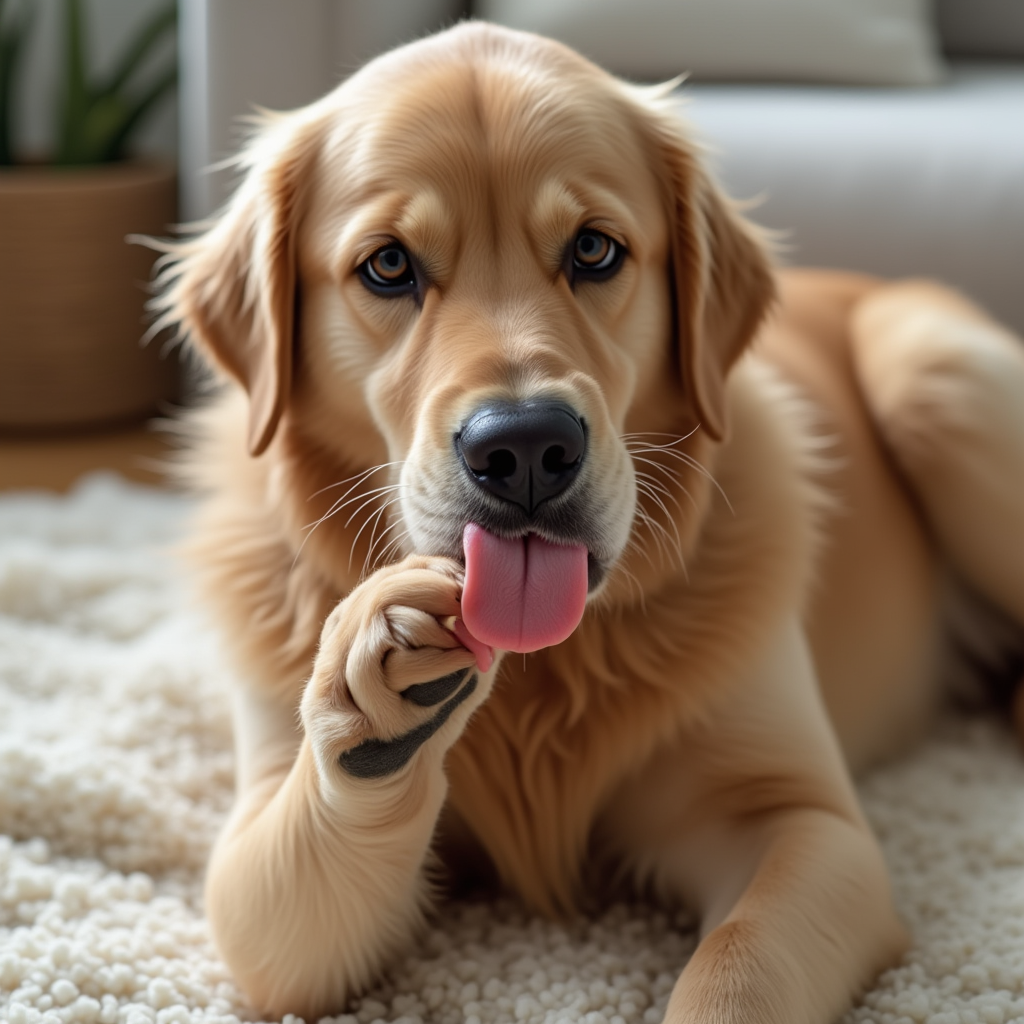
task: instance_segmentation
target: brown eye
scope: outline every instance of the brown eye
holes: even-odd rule
[[[390,283],[399,279],[407,272],[409,265],[408,258],[404,251],[396,246],[391,246],[380,251],[370,258],[369,265],[371,271],[384,283]]]
[[[601,280],[611,276],[619,269],[625,254],[624,248],[612,238],[601,232],[594,229],[583,229],[577,235],[573,245],[573,264],[574,278]]]
[[[390,297],[406,294],[416,290],[417,281],[412,262],[404,247],[397,243],[392,243],[378,250],[360,265],[357,269],[365,285],[376,293]]]

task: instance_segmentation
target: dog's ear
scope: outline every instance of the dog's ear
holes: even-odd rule
[[[714,440],[721,440],[726,434],[725,384],[729,369],[751,341],[776,296],[774,276],[765,238],[747,221],[711,179],[693,145],[686,140],[678,114],[660,109],[655,113],[657,142],[663,164],[670,233],[671,282],[674,305],[674,327],[680,371],[702,427]]]
[[[165,311],[165,319],[179,322],[188,336],[204,354],[245,388],[249,397],[248,451],[259,456],[271,442],[288,401],[291,384],[296,310],[296,234],[304,173],[309,157],[310,144],[283,119],[268,123],[250,146],[240,162],[249,168],[245,179],[219,219],[201,235],[171,248],[164,284],[170,283],[158,303]]]

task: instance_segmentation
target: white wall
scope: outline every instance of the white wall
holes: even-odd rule
[[[244,137],[243,117],[258,106],[281,110],[302,106],[328,90],[340,77],[332,73],[331,38],[326,25],[328,3],[319,0],[180,0],[182,217],[188,221],[209,215],[222,203],[231,189],[232,173],[210,167],[235,153]]]

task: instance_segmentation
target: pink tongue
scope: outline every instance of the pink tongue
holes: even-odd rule
[[[560,643],[572,633],[582,618],[588,589],[587,550],[586,546],[562,546],[552,544],[535,535],[512,541],[499,538],[471,522],[465,529],[463,539],[466,564],[465,584],[461,603],[462,619],[470,633],[479,641],[502,650],[524,653]]]

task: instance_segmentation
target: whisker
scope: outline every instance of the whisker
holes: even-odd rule
[[[369,505],[377,501],[380,495],[372,495],[356,509],[352,513],[345,521],[345,526],[350,526],[354,518]],[[390,498],[384,503],[384,509],[393,502],[398,500],[397,494],[394,498]],[[397,490],[399,487],[392,487],[388,489]]]
[[[343,486],[353,480],[354,482],[348,493],[366,477],[383,469],[403,464],[404,460],[400,460],[391,462],[380,464],[369,469],[353,475],[341,481],[327,485],[310,495],[307,501],[311,500],[323,493],[334,488]]]
[[[638,507],[638,512],[646,525],[658,533],[652,535],[658,543],[660,550],[665,552],[666,556],[670,554],[673,547],[673,539],[664,526],[644,509]],[[689,578],[680,542],[674,549],[681,569],[688,582]]]
[[[640,544],[636,535],[631,532],[630,538],[627,542],[626,549],[635,553],[645,558],[652,567],[656,569],[657,566],[652,557],[646,542],[646,538],[639,538],[644,541]]]
[[[637,592],[639,604],[643,615],[646,617],[647,611],[644,591],[637,577],[623,566],[619,566],[620,571],[630,584],[630,594],[635,586]]]
[[[643,471],[636,471],[636,479],[656,491],[674,504],[681,515],[682,513],[682,508],[675,494],[671,491],[651,474]],[[693,500],[686,488],[681,488],[682,491]]]
[[[648,494],[649,497],[663,510],[671,525],[675,541],[675,547],[678,552],[681,552],[682,546],[682,541],[676,524],[669,514],[667,509],[663,502],[655,496]],[[658,522],[652,518],[651,522]],[[666,534],[669,532],[665,530]]]
[[[367,492],[361,492],[346,501],[342,500],[345,496],[336,500],[334,504],[317,520],[302,528],[307,529],[313,528],[356,501],[400,488],[402,484],[385,485]]]
[[[647,613],[644,593],[642,586],[634,573],[626,568],[621,560],[614,566],[613,573],[620,573],[629,583],[631,597],[635,586],[640,606],[644,615]],[[637,554],[646,554],[637,542],[635,537],[631,534],[625,545],[625,552]]]
[[[360,579],[365,578],[369,569],[371,556],[374,548],[377,542],[375,535],[382,516],[386,513],[388,507],[392,502],[384,505],[379,509],[373,519],[368,550],[360,574]]]
[[[639,462],[648,465],[662,473],[667,479],[671,481],[672,485],[684,493],[697,510],[698,506],[692,495],[682,482],[679,472],[666,467],[661,464],[638,456],[634,456],[635,462]],[[641,478],[642,471],[635,470],[638,479]],[[650,474],[643,473],[644,477],[653,480]]]
[[[395,466],[404,465],[404,459],[375,466],[336,484],[329,485],[312,495],[310,499],[336,486],[342,486],[350,480],[355,479],[354,483],[332,505],[319,519],[303,528],[308,531],[299,546],[292,561],[291,569],[294,569],[306,545],[315,532],[317,528],[347,505],[365,496],[365,494],[358,494],[348,502],[344,501],[348,495],[373,473]],[[396,490],[402,486],[400,482],[395,484],[375,489],[373,494],[385,493],[389,490]]]
[[[697,460],[689,454],[672,450],[665,446],[659,446],[650,451],[659,451],[685,464],[697,472],[710,482],[717,490],[725,502],[731,513],[735,515],[735,511],[725,491],[712,474]],[[631,452],[634,458],[638,457]]]
[[[397,519],[386,527],[372,544],[368,552],[367,561],[373,556],[373,551],[377,544],[381,543],[388,534],[401,524],[401,519]],[[376,567],[381,557],[378,555],[371,564]]]
[[[630,432],[620,435],[623,441],[628,441],[635,438],[652,437],[668,437],[673,438],[673,440],[659,447],[669,447],[687,440],[695,434],[699,429],[699,424],[684,435],[679,435],[674,433],[657,431],[635,432]]]
[[[665,558],[668,554],[665,544],[665,538],[671,539],[667,533],[661,525],[657,523],[646,509],[639,505],[637,511],[639,520],[642,525],[649,528],[648,537],[654,541],[657,546],[657,551],[660,558]],[[653,532],[653,528],[660,528],[660,533]],[[657,567],[656,563],[653,563]]]
[[[677,539],[677,543],[681,546],[681,540],[679,536],[677,524],[664,501],[650,487],[646,482],[642,481],[638,483],[638,489],[652,500],[662,511],[671,524],[675,533]]]
[[[662,473],[677,483],[680,481],[680,471],[675,468],[645,457],[641,454],[633,453],[631,457],[635,463],[640,462],[657,469]]]
[[[344,524],[345,528],[349,526],[363,508],[377,500],[382,492],[395,491],[400,490],[401,484],[396,485],[392,485],[387,488],[378,489],[377,493],[371,493],[369,496],[361,495],[357,497],[365,497],[365,499],[350,515]],[[389,499],[385,506],[398,499],[396,498]]]
[[[397,550],[401,544],[411,533],[411,528],[406,527],[401,533],[396,535],[381,551],[376,560],[375,566],[384,561],[392,550]]]
[[[682,515],[682,509],[675,495],[669,491],[658,481],[657,481],[648,474],[637,470],[636,475],[638,481],[642,480],[652,487],[657,487],[658,491],[671,499]],[[673,477],[676,486],[689,501],[695,510],[699,512],[699,507],[692,493],[677,479]]]
[[[375,517],[371,511],[367,516],[354,537],[350,547],[349,568],[351,571],[355,548],[362,533]],[[376,520],[391,505],[398,501],[399,497],[397,496],[386,501],[376,513]],[[351,522],[351,516],[346,526]],[[365,503],[360,508],[365,507]]]

